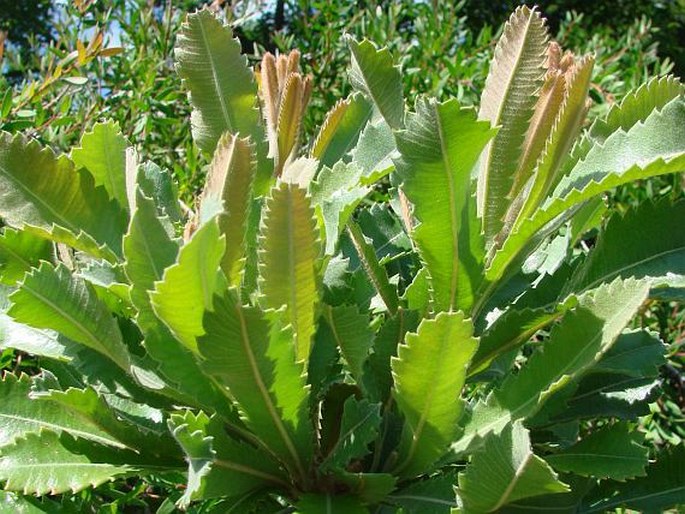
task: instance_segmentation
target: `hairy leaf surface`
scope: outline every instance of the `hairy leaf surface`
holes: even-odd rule
[[[260,288],[266,308],[279,309],[285,305],[285,314],[291,325],[295,339],[296,356],[298,360],[307,360],[310,351],[311,339],[315,331],[319,299],[320,280],[317,260],[320,255],[318,232],[313,209],[305,190],[293,184],[281,183],[271,191],[271,197],[267,199],[261,233],[259,254],[261,283]]]
[[[533,115],[538,90],[542,84],[544,72],[543,66],[546,58],[547,32],[544,21],[536,10],[521,5],[511,16],[495,49],[495,54],[482,95],[479,117],[500,128],[494,139],[489,144],[479,166],[478,183],[478,212],[482,220],[483,230],[487,241],[491,242],[502,226],[507,204],[507,198],[512,188],[515,169],[520,156],[529,121]]]
[[[387,48],[377,49],[374,44],[366,39],[359,43],[351,38],[348,41],[352,56],[352,66],[350,72],[350,81],[353,87],[362,92],[372,101],[390,127],[396,130],[402,126],[404,115],[404,105],[401,76],[398,69],[393,64],[392,56]]]

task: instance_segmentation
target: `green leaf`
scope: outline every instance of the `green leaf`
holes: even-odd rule
[[[558,221],[562,221],[573,213],[572,208],[619,185],[639,179],[680,171],[685,168],[685,99],[679,97],[673,100],[660,111],[655,111],[642,123],[637,123],[627,132],[617,131],[601,145],[594,146],[569,174],[563,177],[555,190],[532,216],[521,223],[519,229],[511,233],[500,250],[495,253],[486,276],[493,281],[502,277],[510,265],[515,262],[528,243],[546,232],[546,226],[559,217]]]
[[[413,483],[402,489],[397,490],[388,496],[388,501],[400,506],[404,514],[450,514],[452,508],[457,507],[456,498],[454,487],[456,480],[455,472],[445,472]]]
[[[519,310],[514,308],[510,309],[503,314],[481,334],[479,347],[472,360],[469,370],[469,376],[485,369],[496,357],[519,347],[531,339],[538,331],[543,329],[562,317],[569,307],[562,303],[554,310],[550,311],[543,308],[532,309],[526,308]]]
[[[566,292],[580,292],[590,289],[604,282],[609,282],[618,277],[624,278],[633,277],[637,278],[650,277],[654,278],[656,283],[668,282],[668,274],[685,275],[685,233],[679,220],[685,219],[685,201],[671,202],[668,198],[655,203],[644,202],[624,215],[616,214],[610,219],[605,228],[600,234],[589,256],[567,284]]]
[[[558,480],[557,476],[547,463],[532,452],[528,431],[518,422],[507,426],[500,434],[491,434],[486,440],[482,449],[474,453],[464,472],[460,473],[457,492],[465,507],[459,512],[468,513],[493,512],[507,504],[524,498],[553,493],[560,493],[568,491],[568,486]]]
[[[592,491],[584,500],[580,513],[606,512],[617,507],[622,507],[643,512],[663,512],[672,507],[685,503],[685,448],[681,445],[669,451],[662,451],[657,457],[656,462],[647,467],[646,476],[618,484],[610,482],[605,482],[598,488]]]
[[[369,356],[370,351],[373,344],[374,332],[370,329],[368,314],[361,314],[356,306],[342,306],[334,307],[326,306],[324,310],[324,316],[334,342],[339,349],[349,368],[350,372],[358,385],[363,386],[362,378],[364,365]]]
[[[646,298],[649,287],[647,283],[630,279],[625,281],[617,280],[610,284],[604,285],[582,298],[577,308],[566,314],[562,322],[553,328],[548,341],[528,359],[527,364],[516,374],[510,374],[497,390],[489,395],[486,402],[477,404],[461,438],[451,447],[457,454],[471,447],[477,439],[491,432],[500,430],[511,421],[528,418],[534,415],[551,395],[590,370],[610,348]]]
[[[234,38],[230,27],[224,24],[207,8],[188,15],[179,32],[175,52],[178,73],[189,90],[190,101],[193,107],[191,118],[193,137],[201,149],[212,154],[220,138],[226,132],[244,137],[249,136],[256,149],[258,165],[256,188],[259,194],[265,190],[272,173],[272,164],[266,158],[265,137],[256,105],[257,91],[253,73],[247,65],[247,60],[242,54],[239,39]]]
[[[398,462],[395,471],[402,476],[413,476],[428,471],[433,463],[446,453],[448,446],[454,439],[458,421],[464,407],[460,395],[465,381],[467,367],[477,347],[478,341],[473,335],[473,327],[470,320],[465,318],[462,312],[450,313],[440,313],[433,319],[423,319],[416,333],[407,334],[405,343],[398,348],[398,356],[392,359],[392,369],[395,382],[393,394],[405,421],[401,442],[398,452]]]
[[[64,243],[95,256],[111,260],[121,253],[121,240],[125,231],[126,217],[114,202],[110,201],[103,189],[94,187],[91,175],[77,172],[70,161],[64,157],[58,159],[50,149],[42,149],[36,141],[29,141],[19,134],[13,136],[2,131],[0,135],[0,214],[6,224],[18,228],[25,228],[41,237]]]
[[[376,334],[373,342],[372,351],[367,360],[364,370],[363,383],[368,396],[374,400],[385,403],[390,396],[393,383],[391,368],[391,357],[397,356],[397,349],[404,340],[407,332],[416,330],[419,318],[416,312],[399,309],[395,316],[388,319]]]
[[[56,332],[52,330],[40,330],[14,321],[3,312],[0,316],[0,349],[13,348],[36,356],[40,356],[63,361],[68,361],[72,358],[66,354],[69,343],[65,343],[64,339]]]
[[[218,215],[219,227],[226,240],[226,249],[221,262],[221,266],[231,285],[239,285],[245,256],[247,222],[252,201],[252,187],[256,169],[253,161],[254,147],[245,139],[241,139],[235,136],[226,135],[219,140],[208,174],[207,181],[200,200],[200,225]]]
[[[456,99],[443,103],[421,99],[416,104],[417,113],[409,115],[406,130],[397,133],[397,145],[402,158],[396,163],[398,176],[402,182],[402,189],[414,208],[414,215],[420,222],[413,235],[430,276],[435,306],[438,311],[469,309],[473,303],[475,291],[482,280],[482,266],[484,247],[479,225],[475,215],[474,199],[471,195],[471,171],[485,145],[496,133],[484,122],[477,122],[473,110],[461,109]]]
[[[359,166],[362,170],[362,181],[365,185],[372,184],[390,172],[394,166],[392,159],[396,152],[396,145],[394,135],[392,130],[388,124],[384,122],[373,123],[369,122],[359,136],[359,140],[356,146],[351,153],[351,161]]]
[[[154,311],[184,346],[193,352],[197,352],[197,337],[203,334],[202,320],[205,311],[211,309],[213,295],[220,292],[225,283],[220,267],[225,245],[216,220],[204,224],[181,249],[176,264],[166,269],[160,282],[156,282],[154,291],[150,295]]]
[[[370,190],[359,185],[362,171],[357,165],[338,162],[332,168],[324,167],[319,174],[316,180],[311,185],[312,202],[316,207],[317,216],[322,222],[325,232],[325,255],[334,255],[339,236],[343,231],[348,220],[357,206]]]
[[[33,267],[38,267],[40,260],[50,260],[52,253],[52,245],[47,241],[29,232],[16,230],[6,226],[0,235],[0,281],[5,284],[12,285],[21,280],[26,272]]]
[[[75,439],[65,434],[59,435],[49,431],[43,431],[38,434],[31,433],[0,450],[0,481],[5,481],[5,490],[21,491],[25,494],[57,494],[69,491],[74,493],[91,486],[95,487],[114,478],[135,475],[142,472],[156,472],[174,469],[175,466],[141,462],[141,458],[133,452],[113,449],[80,439]]]
[[[306,360],[309,356],[311,340],[316,328],[316,322],[320,292],[319,262],[320,250],[316,222],[313,209],[305,190],[291,184],[282,183],[271,190],[271,197],[267,199],[260,239],[260,271],[261,281],[260,288],[266,308],[279,309],[285,305],[285,316],[290,321],[295,339],[296,355],[298,360]]]
[[[364,93],[374,104],[390,127],[394,129],[402,128],[404,115],[404,105],[401,76],[398,69],[393,64],[393,59],[387,47],[382,49],[378,50],[373,43],[365,39],[360,43],[349,37],[348,43],[352,56],[351,70],[349,76],[353,88]]]
[[[129,184],[127,187],[127,194],[132,195],[129,199],[129,205],[135,205],[136,185],[144,195],[152,198],[157,206],[160,217],[168,216],[173,223],[180,223],[184,217],[181,211],[179,204],[177,187],[168,171],[161,168],[155,164],[149,161],[141,164],[138,168],[135,184]]]
[[[659,338],[658,334],[645,330],[636,330],[621,334],[615,343],[591,371],[595,373],[614,373],[637,377],[654,377],[658,376],[658,370],[665,362],[665,347]]]
[[[348,231],[351,240],[357,252],[359,259],[371,282],[381,298],[389,314],[393,315],[397,312],[399,301],[397,294],[396,287],[390,284],[387,272],[384,266],[379,263],[374,247],[367,240],[359,225],[352,220],[348,221]]]
[[[685,98],[678,96],[659,111],[654,111],[641,123],[637,123],[626,132],[618,131],[604,141],[602,145],[596,145],[587,154],[584,159],[576,164],[569,174],[563,177],[551,197],[547,199],[543,207],[548,207],[557,199],[566,197],[573,191],[581,191],[591,183],[598,183],[611,174],[625,175],[630,174],[636,168],[647,170],[655,167],[659,173],[664,173],[661,168],[670,169],[670,173],[683,170],[682,162],[685,155],[685,129],[682,124],[685,119]],[[657,174],[653,171],[650,176]]]
[[[165,269],[175,263],[179,250],[178,243],[172,240],[159,218],[153,201],[139,193],[128,232],[124,240],[125,270],[131,285],[131,299],[138,312],[136,321],[144,336],[143,345],[159,366],[158,370],[169,385],[180,393],[180,399],[193,405],[210,407],[224,413],[229,405],[227,398],[216,390],[201,370],[191,351],[172,335],[170,331],[154,313],[149,294],[154,288],[156,282],[162,280]]]
[[[357,143],[360,133],[372,114],[373,106],[362,94],[356,93],[343,100],[339,100],[328,113],[314,142],[310,153],[311,157],[318,159],[322,166],[333,167],[336,163],[344,158]]]
[[[125,211],[129,208],[126,189],[126,154],[127,142],[120,129],[118,123],[111,120],[103,123],[96,123],[91,131],[85,133],[81,139],[80,146],[73,149],[70,156],[76,166],[86,168],[93,177],[96,186],[103,186],[110,198],[114,199]]]
[[[287,466],[294,475],[304,479],[308,463],[311,457],[313,436],[307,413],[308,390],[303,363],[297,361],[291,332],[278,317],[283,318],[282,312],[265,314],[256,308],[241,306],[235,292],[230,289],[224,296],[215,298],[213,310],[205,314],[204,323],[206,334],[199,339],[199,350],[204,358],[203,369],[229,389],[238,404],[247,425]]]
[[[377,437],[381,421],[380,410],[380,404],[371,403],[367,400],[358,401],[354,396],[350,396],[345,402],[340,424],[340,432],[335,445],[324,461],[323,468],[328,464],[331,468],[345,469],[351,461],[362,458],[369,453],[369,445]]]
[[[65,336],[96,351],[109,358],[123,369],[128,371],[130,362],[128,351],[122,340],[122,336],[116,321],[88,284],[83,280],[73,275],[70,270],[60,263],[56,268],[44,260],[38,269],[34,269],[27,274],[17,290],[10,297],[12,304],[7,314],[18,322],[24,323],[35,328],[56,330]]]
[[[620,103],[614,103],[605,119],[599,119],[594,122],[588,134],[593,141],[602,143],[613,133],[619,129],[627,131],[637,123],[645,120],[654,110],[660,110],[672,100],[677,97],[685,94],[685,88],[678,77],[667,76],[665,77],[655,77],[624,97]]]
[[[67,432],[73,436],[120,448],[125,448],[125,444],[88,417],[74,416],[73,412],[66,410],[57,403],[28,398],[32,384],[30,377],[23,375],[18,377],[8,372],[0,382],[0,448],[10,443],[16,438],[31,432],[38,432],[42,429],[48,429],[57,432]]]
[[[297,504],[297,514],[369,514],[369,510],[362,506],[360,499],[349,496],[343,496],[327,494],[306,494],[302,496]]]
[[[549,464],[557,470],[603,479],[622,480],[644,475],[644,469],[648,462],[648,448],[642,445],[645,435],[630,429],[627,423],[623,422],[607,426],[591,433],[572,446],[545,458]]]
[[[284,482],[277,464],[269,456],[246,444],[234,440],[227,436],[220,419],[215,416],[210,418],[203,411],[197,414],[187,411],[183,414],[172,414],[168,423],[174,437],[185,452],[189,464],[188,471],[188,486],[179,503],[182,508],[186,508],[191,501],[211,498],[241,496],[265,487],[287,488],[288,484]]]
[[[487,242],[491,243],[503,225],[503,218],[509,203],[508,196],[513,186],[514,174],[512,167],[518,162],[530,119],[532,118],[539,90],[543,80],[548,35],[544,20],[537,11],[526,6],[519,6],[505,25],[503,33],[495,49],[495,53],[482,95],[479,119],[487,121],[493,126],[500,128],[497,134],[489,144],[479,166],[477,189],[478,214],[482,219],[483,230]]]

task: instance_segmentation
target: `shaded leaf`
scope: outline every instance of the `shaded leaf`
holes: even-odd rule
[[[460,512],[469,513],[492,512],[511,502],[525,498],[557,492],[568,492],[568,486],[560,481],[557,476],[547,463],[532,452],[528,432],[520,422],[506,427],[501,433],[488,436],[482,449],[474,453],[464,472],[460,473],[457,493],[464,505]]]
[[[645,436],[637,431],[631,431],[629,426],[624,422],[604,427],[588,435],[575,444],[545,458],[550,465],[560,471],[571,472],[583,476],[589,476],[604,479],[623,480],[637,476],[644,475],[644,469],[648,462],[648,448],[642,445]]]

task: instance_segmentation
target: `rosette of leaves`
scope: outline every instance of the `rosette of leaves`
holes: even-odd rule
[[[193,135],[199,147],[212,156],[205,187],[190,218],[181,213],[169,173],[138,158],[113,123],[98,124],[69,155],[60,156],[21,136],[0,136],[0,212],[5,224],[0,240],[3,300],[1,345],[39,356],[43,371],[35,376],[5,374],[0,383],[0,479],[13,505],[21,505],[22,497],[78,491],[118,477],[158,474],[184,478],[183,508],[208,499],[218,511],[326,513],[429,513],[515,511],[603,512],[616,507],[656,511],[685,501],[685,458],[682,447],[650,456],[634,423],[657,392],[665,347],[651,331],[625,328],[646,299],[663,287],[677,292],[685,275],[685,202],[646,203],[620,216],[607,216],[601,195],[620,183],[685,169],[685,99],[680,82],[668,76],[649,82],[584,130],[593,58],[564,54],[549,38],[539,13],[522,6],[511,17],[497,47],[479,110],[423,97],[409,111],[404,104],[399,72],[387,51],[350,39],[352,95],[335,104],[315,140],[299,152],[299,128],[310,87],[297,69],[297,57],[266,57],[258,76],[249,68],[231,31],[206,10],[188,16],[176,46],[177,69],[191,95]],[[590,251],[580,252],[577,244],[590,231],[599,232]]]

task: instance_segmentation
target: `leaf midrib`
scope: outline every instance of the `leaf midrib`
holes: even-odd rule
[[[203,18],[198,18],[199,23],[198,24],[206,54],[209,57],[211,73],[212,72],[214,88],[220,103],[223,116],[227,126],[227,130],[233,132],[234,123],[232,121],[222,90],[220,86],[221,82],[218,77],[217,68],[213,52],[211,50],[205,29]]]
[[[271,418],[281,438],[285,444],[301,476],[304,476],[304,470],[298,454],[290,437],[286,430],[280,417],[277,412],[267,388],[262,378],[250,341],[244,316],[242,309],[237,302],[234,307],[240,324],[241,340],[254,379],[260,394]]]

